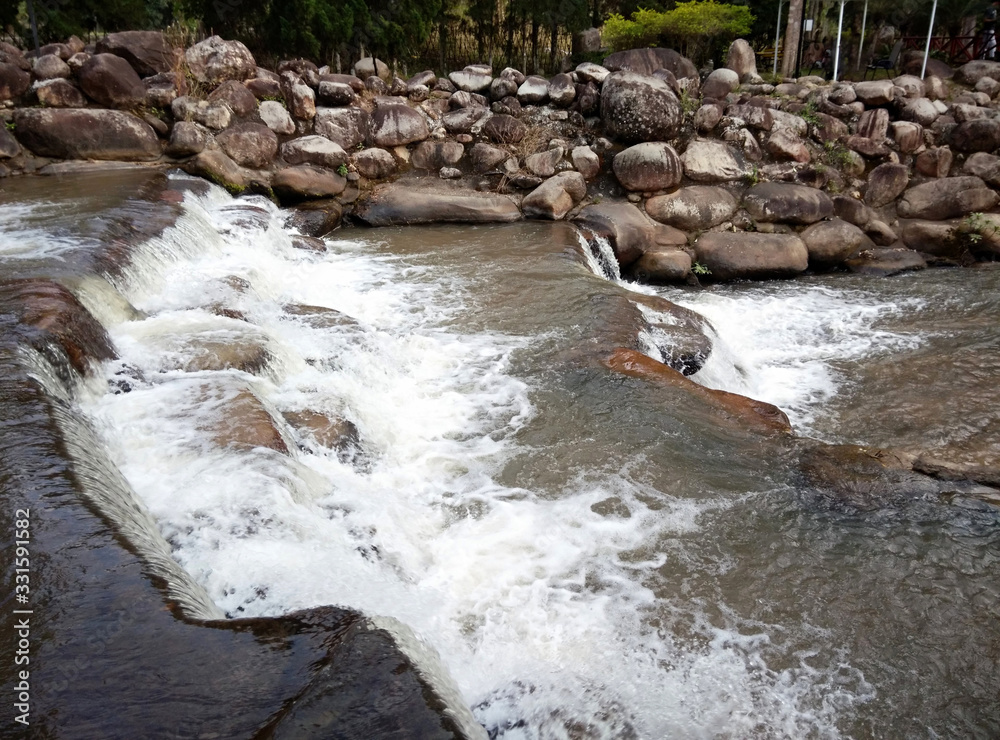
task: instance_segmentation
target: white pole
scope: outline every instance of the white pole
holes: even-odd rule
[[[773,75],[776,76],[778,63],[777,59],[779,40],[780,42],[781,18],[781,8],[783,0],[779,0],[778,15],[774,48],[773,69]]]
[[[936,12],[937,0],[933,0],[932,11],[926,46],[925,49],[921,74],[921,79],[925,78],[926,69],[929,53],[929,49],[933,32],[934,23]]]
[[[836,82],[838,78],[840,50],[842,34],[842,28],[845,0],[840,0],[840,4],[837,39],[837,46],[835,51],[834,60],[833,81]]]
[[[863,19],[857,61],[856,70],[859,70],[863,55],[863,45],[866,27],[866,23],[868,6],[868,0],[866,0],[865,3],[863,15]]]

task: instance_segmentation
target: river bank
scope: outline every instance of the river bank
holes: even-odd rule
[[[956,71],[935,63],[925,81],[910,74],[877,81],[829,83],[815,76],[766,84],[745,41],[733,42],[728,66],[701,78],[693,63],[669,49],[623,51],[548,79],[476,65],[442,76],[426,70],[403,81],[378,59],[362,59],[345,75],[303,59],[281,62],[275,71],[260,68],[243,44],[214,37],[185,50],[171,48],[157,32],[122,32],[85,51],[81,43],[53,44],[34,60],[8,45],[1,52],[0,166],[4,173],[66,173],[83,160],[144,162],[179,166],[236,192],[256,192],[302,210],[298,223],[310,235],[321,235],[343,223],[367,224],[508,222],[520,218],[576,221],[609,240],[623,271],[653,283],[777,278],[840,268],[883,276],[934,265],[976,265],[1000,254],[998,203],[1000,129],[994,99],[1000,90],[1000,62],[972,61]]]

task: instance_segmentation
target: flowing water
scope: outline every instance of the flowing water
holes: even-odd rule
[[[400,621],[441,661],[478,721],[497,738],[996,737],[1000,732],[1000,591],[995,576],[1000,536],[995,508],[921,497],[903,507],[863,513],[816,506],[796,477],[796,443],[722,425],[691,397],[610,373],[588,357],[629,341],[620,305],[633,287],[603,277],[602,261],[564,224],[342,230],[320,252],[297,249],[278,209],[261,199],[234,200],[216,188],[186,195],[178,222],[138,248],[126,269],[98,280],[81,255],[94,248],[87,231],[52,217],[51,205],[34,194],[0,205],[0,259],[15,273],[28,262],[63,279],[108,329],[121,358],[100,367],[98,379],[74,389],[76,402],[114,464],[152,517],[172,556],[213,602],[200,608],[233,617],[271,616],[329,603]],[[1000,270],[931,271],[886,281],[829,275],[781,283],[654,291],[708,317],[714,328],[714,352],[693,380],[774,403],[787,411],[798,434],[821,440],[996,456],[1000,367]],[[232,443],[235,409],[249,398],[277,420],[275,449]],[[306,411],[349,421],[357,431],[339,446],[283,421]],[[60,208],[96,209],[100,203],[66,195]],[[655,355],[655,336],[634,340]]]

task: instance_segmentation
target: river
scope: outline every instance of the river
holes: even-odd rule
[[[837,505],[802,481],[798,461],[804,443],[859,444],[995,461],[1000,448],[1000,270],[931,270],[886,280],[839,274],[698,289],[630,285],[603,275],[590,247],[566,224],[340,229],[314,251],[296,244],[280,210],[262,198],[233,199],[218,188],[190,187],[172,226],[135,247],[122,270],[108,271],[93,256],[105,197],[121,200],[133,185],[122,175],[96,189],[12,187],[0,204],[0,260],[8,275],[45,274],[65,283],[106,327],[119,355],[72,389],[72,402],[102,450],[150,514],[173,562],[200,588],[175,598],[199,618],[270,617],[330,604],[402,622],[438,657],[476,719],[493,738],[986,738],[1000,735],[1000,588],[995,577],[1000,540],[996,507],[974,496],[924,493],[865,510]],[[712,323],[713,352],[692,380],[775,404],[787,413],[797,436],[759,434],[718,420],[693,397],[610,372],[589,357],[631,340],[655,357],[670,335],[628,335],[631,291],[658,295],[703,314]],[[231,442],[243,420],[232,410],[248,398],[277,421],[273,448]],[[306,414],[345,421],[350,431],[334,443],[292,422]]]

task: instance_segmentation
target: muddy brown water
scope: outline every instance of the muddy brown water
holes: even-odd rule
[[[195,626],[183,618],[125,527],[97,513],[84,495],[59,413],[82,414],[95,431],[94,443],[144,504],[185,577],[227,616],[267,620],[325,605],[408,624],[434,654],[490,737],[817,737],[996,737],[1000,732],[998,510],[974,497],[935,492],[865,511],[837,505],[802,483],[798,460],[813,440],[897,448],[996,464],[1000,365],[1000,270],[936,270],[883,281],[834,274],[781,283],[654,291],[708,316],[718,332],[711,365],[693,379],[785,406],[798,435],[763,434],[740,427],[684,392],[613,374],[594,358],[619,345],[654,352],[627,288],[593,274],[570,226],[535,223],[340,231],[321,256],[292,251],[280,234],[281,213],[257,201],[263,221],[233,226],[234,202],[215,192],[191,202],[206,246],[158,244],[172,255],[117,283],[140,314],[102,314],[122,359],[145,373],[130,393],[105,392],[100,381],[55,400],[29,378],[14,308],[5,304],[4,498],[29,497],[38,508],[39,610],[48,615],[37,635],[38,682],[52,686],[84,659],[74,686],[40,707],[49,736],[130,736],[141,725],[154,737],[179,713],[224,736],[251,737],[299,690],[322,633],[278,640],[257,634],[252,649],[237,647],[250,631]],[[243,451],[206,451],[195,410],[176,414],[158,439],[145,431],[151,418],[183,403],[186,379],[164,365],[166,330],[216,331],[201,306],[226,300],[269,338],[274,367],[249,381],[275,411],[334,406],[359,428],[366,464],[354,466],[304,440],[289,464]],[[72,287],[108,266],[108,222],[145,218],[178,204],[131,199],[148,181],[116,173],[108,179],[23,179],[0,198],[5,235],[4,278],[44,276]],[[358,320],[349,327],[307,327],[279,309],[287,303],[328,306]],[[120,610],[136,615],[95,661],[83,636],[111,631]],[[98,714],[97,692],[110,681],[121,720]],[[253,288],[239,295],[212,286],[240,269]],[[382,654],[359,638],[344,655]],[[194,476],[191,449],[212,463]],[[120,367],[112,361],[95,370],[109,380]],[[200,699],[206,684],[226,703]],[[224,479],[240,477],[238,494],[227,492]]]

